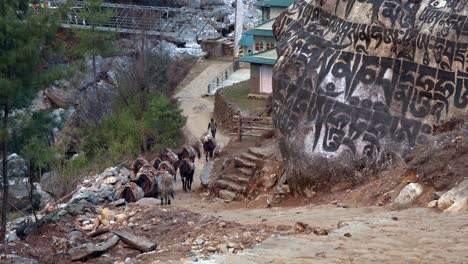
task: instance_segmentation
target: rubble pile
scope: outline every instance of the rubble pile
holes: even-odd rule
[[[151,197],[141,197],[144,192],[135,180],[151,170],[146,163],[137,163],[139,169],[137,174],[124,167],[113,167],[106,169],[103,173],[84,179],[74,192],[68,195],[69,201],[64,203],[63,198],[53,205],[49,205],[38,217],[38,222],[34,223],[32,216],[18,218],[8,224],[8,254],[37,260],[41,263],[61,263],[79,260],[84,261],[104,255],[105,257],[97,258],[95,263],[112,263],[124,261],[128,258],[139,260],[158,259],[170,260],[183,258],[202,259],[218,252],[228,252],[235,253],[245,248],[249,248],[269,237],[274,231],[272,227],[264,226],[245,226],[232,222],[223,221],[217,217],[204,215],[173,207],[161,207],[159,200]],[[123,199],[118,199],[129,186],[135,186],[137,202],[128,203]]]

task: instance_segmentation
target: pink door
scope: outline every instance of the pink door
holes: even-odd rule
[[[272,93],[272,75],[273,67],[269,65],[262,65],[260,68],[260,93]]]

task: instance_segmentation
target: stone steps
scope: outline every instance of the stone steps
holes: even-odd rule
[[[260,159],[263,159],[268,157],[268,155],[263,152],[265,151],[261,148],[252,147],[248,149],[248,153],[257,157]]]
[[[236,158],[236,162],[239,168],[240,167],[250,168],[254,168],[256,167],[256,163],[251,161],[246,160],[242,158]]]
[[[258,156],[248,153],[243,153],[241,156],[242,159],[253,162],[257,162],[260,158]]]
[[[244,187],[234,182],[228,180],[222,179],[216,182],[217,185],[224,189],[232,191],[239,193],[243,192],[244,191]]]
[[[247,177],[234,174],[226,174],[222,176],[223,179],[242,184],[248,184],[249,182],[249,178]]]
[[[237,193],[227,190],[223,189],[225,190],[220,190],[218,193],[218,197],[219,197],[225,200],[232,201],[237,199]]]
[[[254,171],[252,169],[248,168],[237,168],[238,171],[244,175],[248,177],[251,177],[254,173]]]

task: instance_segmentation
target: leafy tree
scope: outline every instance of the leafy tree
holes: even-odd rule
[[[0,136],[2,156],[3,172],[2,224],[1,238],[4,243],[8,209],[8,194],[7,153],[9,138],[9,120],[11,111],[26,106],[35,94],[38,88],[39,81],[38,74],[42,72],[44,59],[48,49],[53,42],[57,26],[54,17],[50,15],[45,11],[40,14],[30,15],[28,8],[28,1],[24,0],[4,0],[0,2],[0,106],[2,117],[2,123]]]

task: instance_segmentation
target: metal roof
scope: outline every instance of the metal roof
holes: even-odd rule
[[[274,37],[273,30],[273,24],[275,20],[276,19],[272,19],[250,30],[244,32],[244,34],[250,35],[261,36],[269,36]]]
[[[271,0],[267,1],[258,1],[253,5],[264,7],[288,7],[295,2],[293,1],[295,0]]]
[[[276,49],[272,49],[265,51],[261,52],[251,55],[241,58],[240,59],[241,62],[255,63],[260,64],[274,65],[277,59],[277,54]]]

